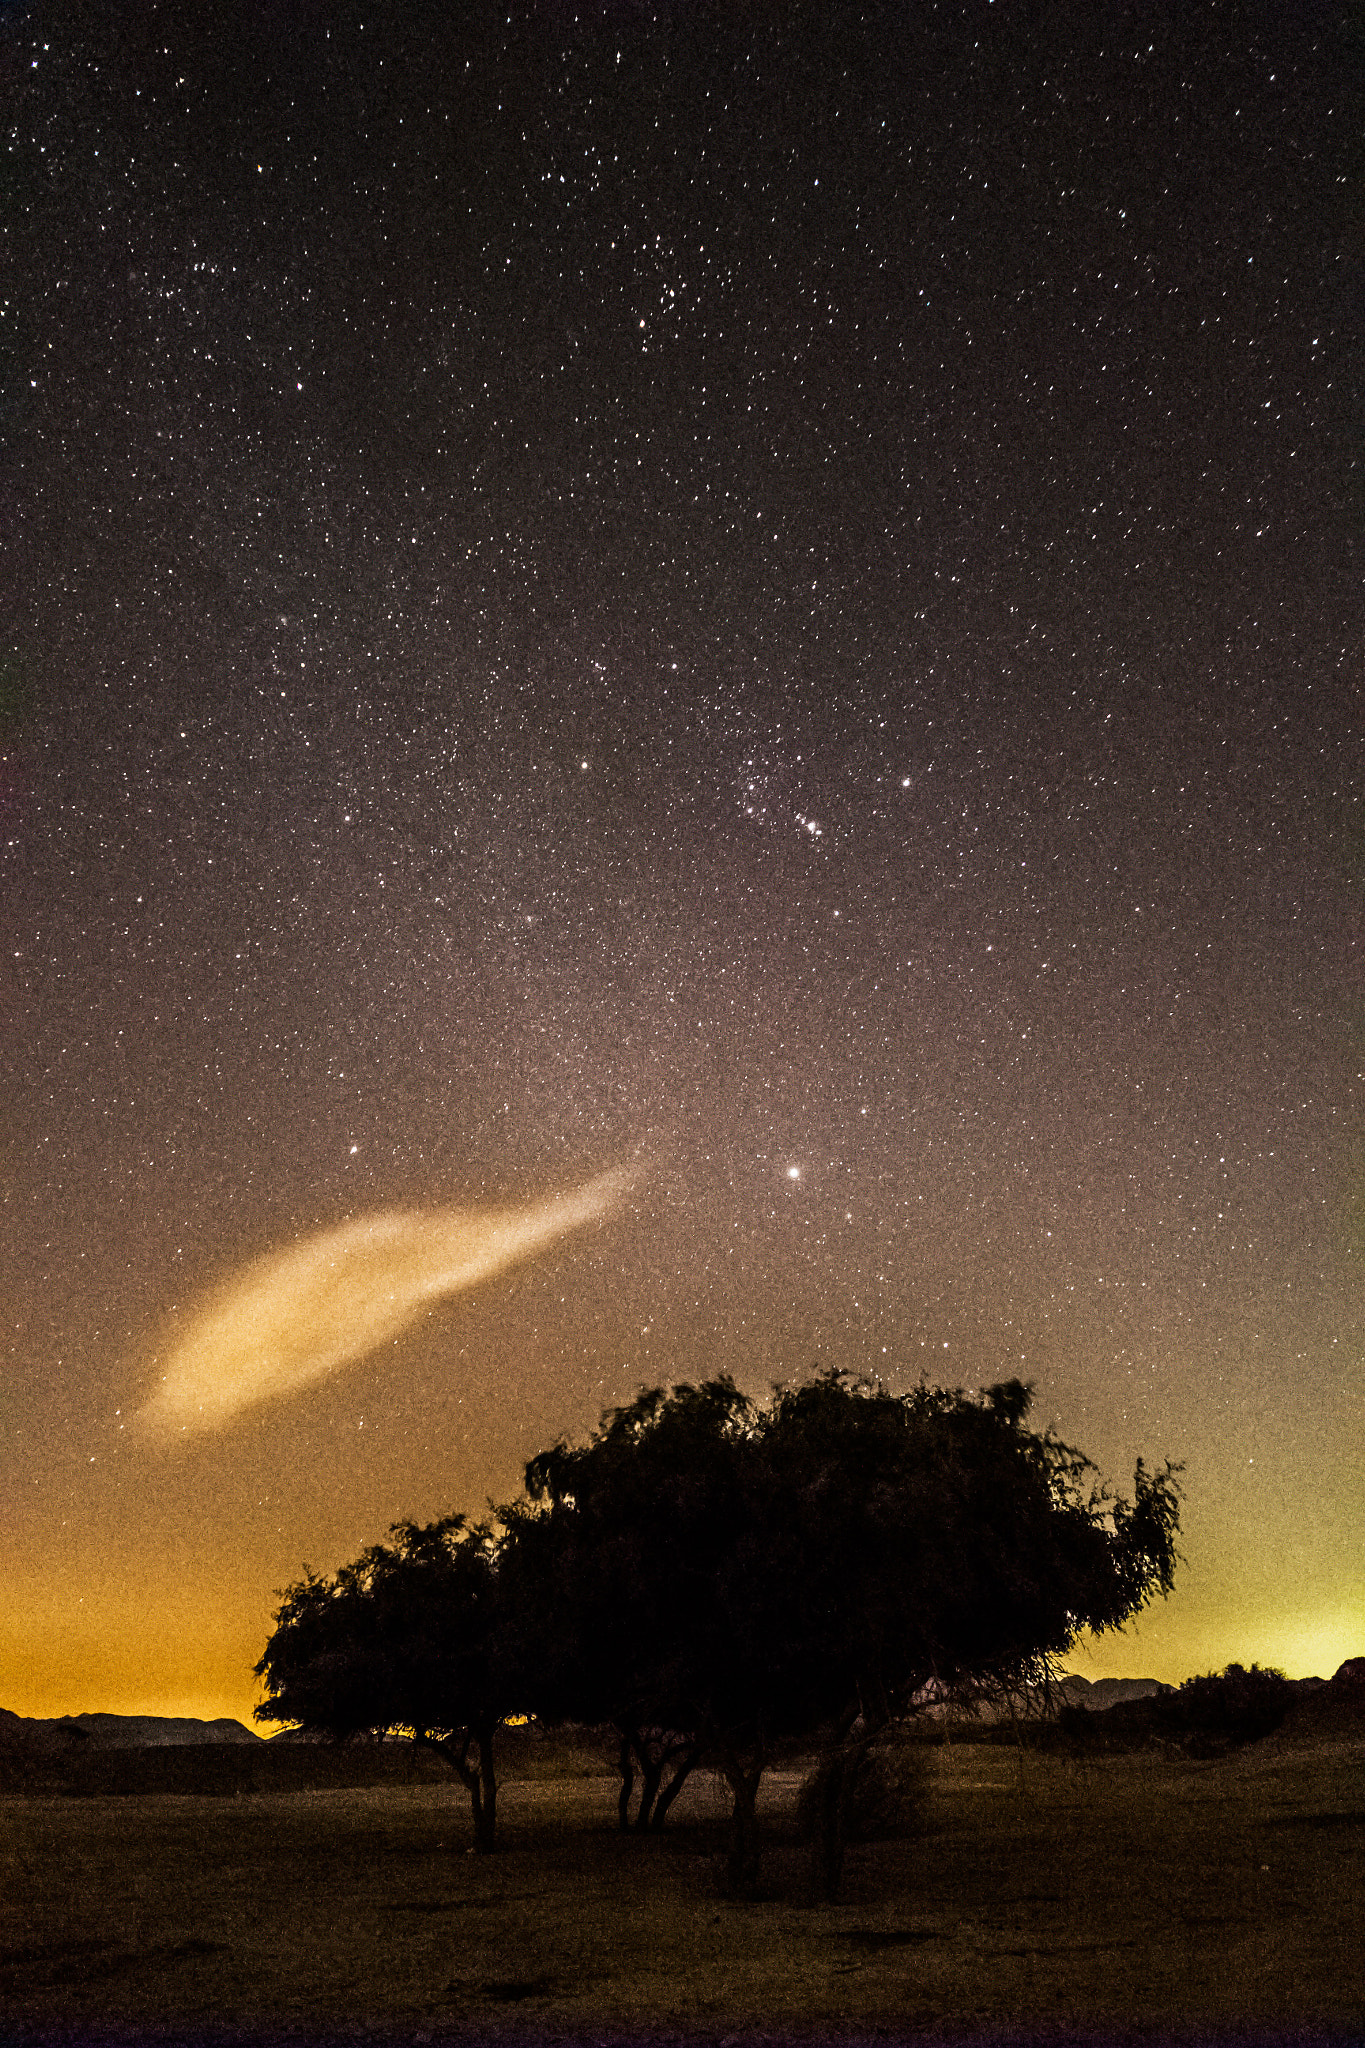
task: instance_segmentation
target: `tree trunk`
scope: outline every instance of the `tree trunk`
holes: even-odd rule
[[[618,1801],[619,1828],[623,1831],[628,1830],[630,1825],[629,1810],[634,1783],[633,1754],[633,1737],[626,1733],[621,1740],[619,1752],[619,1767],[622,1779],[622,1786]]]
[[[655,1800],[659,1790],[664,1767],[662,1761],[650,1756],[648,1749],[644,1748],[639,1753],[642,1769],[641,1798],[635,1821],[636,1830],[642,1832],[647,1831],[651,1824]]]
[[[724,1773],[734,1795],[731,1847],[727,1867],[728,1889],[737,1897],[751,1896],[756,1889],[759,1875],[761,1847],[756,1809],[756,1799],[764,1765],[762,1754],[748,1769],[737,1758],[724,1764]]]
[[[629,1811],[638,1764],[642,1792],[633,1825],[638,1832],[655,1832],[661,1829],[669,1807],[695,1763],[695,1745],[683,1740],[671,1741],[666,1734],[650,1734],[636,1729],[621,1740],[620,1763],[623,1784],[617,1807],[622,1830],[631,1827]],[[681,1757],[681,1763],[666,1787],[663,1783],[667,1769]]]
[[[685,1783],[693,1768],[695,1761],[695,1752],[688,1751],[680,1762],[673,1777],[661,1793],[653,1809],[650,1822],[651,1830],[656,1832],[662,1829],[668,1810]]]
[[[423,1731],[418,1731],[415,1738],[418,1743],[435,1751],[454,1771],[470,1794],[476,1852],[487,1853],[495,1849],[496,1807],[497,1788],[494,1767],[492,1727],[481,1730],[467,1730],[462,1743],[457,1744],[454,1737],[435,1738]],[[469,1751],[476,1743],[479,1753],[477,1766],[469,1764]]]
[[[821,1897],[828,1903],[834,1903],[838,1896],[847,1837],[847,1811],[861,1749],[853,1755],[841,1748],[831,1756],[820,1781],[820,1799],[816,1822],[815,1844]]]
[[[839,1724],[839,1741],[823,1764],[814,1844],[819,1892],[828,1904],[838,1899],[848,1835],[848,1817],[856,1782],[871,1743],[890,1718],[884,1693],[878,1682],[865,1680],[860,1684],[858,1710],[847,1712]],[[861,1721],[861,1732],[855,1737],[852,1732]]]
[[[496,1817],[497,1787],[493,1743],[493,1728],[491,1724],[478,1731],[479,1762],[477,1787],[474,1798],[475,1848],[481,1853],[490,1853],[496,1848]]]

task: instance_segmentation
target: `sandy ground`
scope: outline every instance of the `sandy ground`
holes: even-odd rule
[[[0,1798],[0,2042],[10,2043],[341,2043],[927,2040],[1309,2044],[1365,2040],[1365,1741],[1349,1737],[1303,1744],[1276,1738],[1215,1762],[1196,1763],[1148,1754],[1081,1761],[974,1746],[932,1750],[929,1818],[919,1838],[853,1847],[839,1905],[812,1904],[807,1852],[793,1834],[797,1772],[774,1772],[759,1803],[768,1835],[762,1897],[740,1904],[722,1895],[725,1800],[711,1778],[693,1779],[660,1839],[620,1836],[611,1779],[550,1777],[503,1787],[498,1855],[472,1856],[467,1802],[457,1786],[414,1784],[268,1795]]]

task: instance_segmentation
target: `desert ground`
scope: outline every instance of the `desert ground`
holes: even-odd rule
[[[0,1798],[0,2040],[10,2043],[448,2043],[1007,2041],[1315,2043],[1365,2040],[1365,1738],[1357,1726],[1282,1733],[1207,1761],[1153,1751],[1080,1757],[961,1740],[927,1750],[928,1808],[915,1836],[853,1845],[838,1905],[814,1904],[807,1849],[796,1837],[797,1765],[771,1774],[759,1802],[767,1836],[761,1896],[741,1903],[723,1894],[726,1801],[713,1778],[694,1776],[660,1837],[622,1836],[615,1824],[615,1787],[599,1755],[522,1745],[500,1794],[500,1852],[473,1856],[466,1794],[424,1758],[389,1756],[382,1781],[363,1783],[364,1761],[295,1758],[266,1768],[267,1748],[203,1764],[217,1790],[147,1791],[155,1770],[193,1779],[193,1762],[102,1759],[112,1790],[12,1792]]]

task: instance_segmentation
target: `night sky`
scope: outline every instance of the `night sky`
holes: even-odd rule
[[[648,1385],[729,1371],[749,1393],[833,1363],[902,1387],[1033,1381],[1036,1412],[1129,1488],[1134,1458],[1184,1460],[1184,1567],[1171,1600],[1069,1668],[1175,1679],[1240,1658],[1326,1675],[1365,1646],[1361,891],[1362,43],[1336,5],[751,4],[257,0],[34,5],[0,11],[3,183],[2,766],[0,1705],[28,1712],[249,1713],[278,1588],[382,1538],[392,1522],[514,1497],[525,1459]],[[250,1380],[267,1338],[295,1362],[191,1428],[185,1389],[218,1371]],[[313,1341],[314,1309],[365,1338]],[[350,1293],[323,1302],[343,1246]]]

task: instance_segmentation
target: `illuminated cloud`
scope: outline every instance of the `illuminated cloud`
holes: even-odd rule
[[[292,1394],[393,1339],[435,1300],[469,1288],[537,1252],[568,1232],[604,1218],[616,1208],[634,1178],[628,1169],[616,1168],[563,1195],[516,1209],[481,1211],[386,1211],[318,1233],[305,1242],[253,1262],[199,1310],[167,1359],[160,1384],[138,1418],[154,1434],[181,1439],[219,1429],[248,1408]]]

